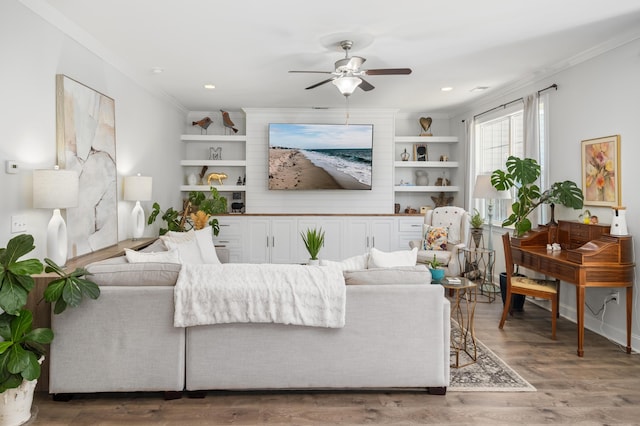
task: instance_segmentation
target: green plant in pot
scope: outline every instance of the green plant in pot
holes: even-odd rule
[[[483,230],[484,220],[477,209],[474,208],[474,212],[471,216],[470,222],[471,226],[471,235],[474,241],[475,247],[479,247],[481,239],[483,235]]]
[[[0,419],[5,419],[5,424],[20,424],[28,420],[31,414],[31,404],[36,381],[40,377],[41,371],[40,364],[45,354],[45,345],[51,343],[54,337],[52,330],[48,328],[33,328],[33,313],[25,308],[29,293],[35,288],[35,282],[32,275],[43,272],[43,264],[37,259],[19,260],[34,249],[33,236],[26,234],[21,234],[11,239],[5,248],[0,248],[0,308],[4,311],[0,316],[0,336],[3,340],[0,344],[0,393],[7,395],[0,404]],[[77,307],[85,295],[95,300],[100,294],[99,286],[83,277],[89,273],[81,267],[70,273],[66,273],[50,259],[45,259],[47,266],[44,271],[56,273],[59,277],[48,284],[44,294],[44,300],[54,304],[54,313],[62,313],[68,306]],[[21,401],[25,402],[19,406],[15,405]],[[14,395],[27,395],[20,398]]]
[[[195,226],[191,215],[201,212],[209,216],[208,224],[212,227],[213,232],[216,237],[219,233],[219,224],[218,219],[213,216],[216,215],[227,213],[227,199],[221,196],[216,188],[210,187],[208,198],[202,191],[190,191],[181,211],[176,210],[171,207],[163,211],[158,203],[154,202],[151,213],[148,219],[148,224],[151,225],[160,216],[163,221],[166,222],[166,228],[160,227],[159,234],[164,236],[168,231],[181,232],[187,232]]]
[[[305,246],[310,256],[310,263],[312,264],[318,262],[318,255],[320,251],[324,244],[325,234],[321,227],[318,231],[315,227],[314,229],[307,229],[306,232],[301,232],[301,236],[303,240]]]
[[[491,183],[497,190],[502,191],[516,188],[515,200],[512,204],[512,214],[502,222],[503,226],[514,225],[514,237],[521,237],[532,228],[532,224],[528,216],[541,204],[561,205],[575,209],[581,209],[583,205],[583,192],[573,181],[567,181],[553,183],[550,188],[542,192],[536,182],[540,176],[541,170],[540,166],[535,159],[528,158],[522,159],[511,155],[506,162],[506,170],[495,170],[491,176]]]
[[[437,260],[435,253],[433,259],[427,262],[429,268],[431,273],[433,282],[440,282],[444,278],[445,274],[445,270],[442,268],[443,264]]]

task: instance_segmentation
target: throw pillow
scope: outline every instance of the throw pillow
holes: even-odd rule
[[[367,269],[368,258],[368,254],[362,254],[364,255],[359,255],[348,258],[342,261],[333,261],[321,259],[319,264],[322,266],[329,266],[338,267],[341,271],[352,270],[362,270]]]
[[[368,268],[384,268],[402,266],[412,266],[416,265],[417,255],[417,247],[410,250],[406,250],[391,252],[384,252],[374,248],[371,249],[369,255]]]
[[[195,239],[195,233],[193,229],[186,232],[169,231],[164,235],[158,237],[164,242],[180,243]]]
[[[176,250],[179,256],[180,263],[185,264],[202,264],[203,260],[198,242],[195,238],[181,243],[177,243],[169,241],[165,241],[165,243],[170,250]]]
[[[221,263],[217,255],[212,236],[213,235],[211,226],[195,231],[195,235],[197,243],[199,247],[203,263],[210,264],[221,264]]]
[[[447,250],[448,231],[448,227],[441,227],[428,225],[424,225],[424,229],[423,250]]]
[[[130,249],[125,249],[125,255],[128,262],[133,263],[153,262],[158,263],[180,263],[180,259],[176,250],[172,250],[160,252],[156,252],[148,253],[140,252]]]

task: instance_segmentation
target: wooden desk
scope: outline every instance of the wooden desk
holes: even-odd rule
[[[627,334],[626,351],[631,354],[632,313],[634,264],[633,259],[632,238],[628,236],[612,236],[603,232],[604,227],[585,229],[594,225],[586,225],[576,222],[560,221],[558,227],[541,227],[530,232],[522,238],[511,238],[511,247],[514,264],[551,276],[576,286],[578,346],[577,354],[581,358],[584,354],[584,315],[585,291],[587,287],[626,288],[626,318]],[[561,243],[562,251],[547,251],[545,245],[554,241]],[[577,248],[577,244],[585,242],[579,236],[596,237]]]
[[[43,298],[44,292],[49,283],[59,277],[54,273],[43,273],[34,275],[35,288],[29,293],[27,301],[26,308],[33,312],[33,328],[51,327],[51,320],[52,310],[49,303],[44,302]],[[142,239],[122,241],[115,245],[105,248],[74,258],[68,260],[64,269],[67,272],[73,271],[79,267],[84,267],[91,263],[124,254],[125,248],[138,250],[147,246],[158,238],[142,238]],[[38,381],[36,390],[41,391],[48,391],[49,377],[49,357],[45,356],[45,359],[42,365],[42,371],[40,379]],[[86,300],[82,303],[90,303],[92,300]],[[49,348],[47,344],[47,353]]]

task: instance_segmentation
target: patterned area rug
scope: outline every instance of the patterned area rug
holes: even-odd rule
[[[535,392],[536,388],[531,385],[487,347],[479,341],[477,341],[478,353],[477,358],[477,362],[460,368],[450,368],[450,384],[446,392],[460,392],[479,391],[502,392]]]

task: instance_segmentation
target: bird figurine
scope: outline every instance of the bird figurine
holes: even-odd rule
[[[235,126],[233,122],[230,118],[229,113],[223,110],[220,110],[222,114],[223,122],[224,127],[231,129],[234,133],[238,133],[238,129],[233,126]]]
[[[423,132],[419,135],[422,136],[432,136],[432,133],[429,131],[432,123],[432,118],[430,117],[421,117],[419,120],[421,126],[423,130]]]
[[[207,135],[207,130],[209,126],[213,123],[213,120],[209,117],[204,117],[204,118],[198,121],[193,121],[192,124],[194,126],[198,125],[201,129],[201,135],[203,129]]]

